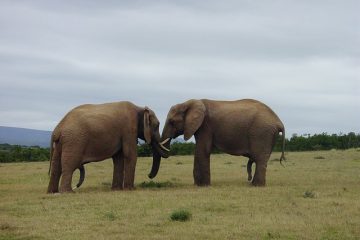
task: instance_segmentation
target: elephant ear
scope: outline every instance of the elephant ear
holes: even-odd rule
[[[147,107],[145,107],[144,112],[144,137],[147,144],[151,144],[151,135],[150,118],[150,109]]]
[[[188,109],[185,115],[184,136],[185,141],[186,141],[192,137],[202,124],[205,116],[205,113],[206,109],[204,104],[199,100],[193,100],[193,101],[188,104],[190,104]]]

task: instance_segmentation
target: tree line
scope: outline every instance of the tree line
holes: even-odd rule
[[[285,151],[311,151],[337,149],[342,150],[353,148],[360,148],[360,134],[356,134],[353,132],[346,134],[332,134],[330,135],[326,133],[312,135],[306,134],[301,135],[293,134],[290,139],[286,139],[285,147]],[[45,161],[49,160],[50,152],[49,148],[43,148],[36,146],[30,146],[32,147],[4,144],[0,144],[0,162],[4,163],[7,162],[22,162]],[[184,143],[176,142],[171,145],[171,155],[190,155],[194,154],[195,148],[195,143],[191,142]],[[146,144],[141,144],[137,146],[138,157],[147,157],[152,156],[152,148]],[[276,141],[274,148],[274,151],[281,151],[282,147],[282,138],[279,136]],[[214,149],[212,153],[222,153],[218,149]]]

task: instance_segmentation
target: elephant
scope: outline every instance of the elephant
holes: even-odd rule
[[[160,161],[160,157],[168,157],[169,149],[160,144],[159,121],[153,111],[147,107],[139,107],[130,102],[125,101],[100,104],[87,104],[76,107],[69,112],[64,117],[55,128],[51,135],[50,156],[50,178],[47,193],[68,192],[73,192],[71,186],[73,173],[76,169],[80,169],[80,179],[77,188],[81,185],[85,176],[85,172],[84,165],[91,162],[96,162],[104,160],[108,158],[112,158],[114,167],[113,171],[112,190],[130,190],[134,188],[135,169],[137,158],[137,143],[139,138],[152,146],[153,154],[153,164],[151,174],[156,174],[159,167],[155,164]],[[61,177],[60,188],[59,187],[60,176]]]
[[[216,148],[231,155],[242,156],[249,158],[248,167],[248,178],[254,186],[265,186],[266,182],[266,173],[267,163],[278,135],[281,131],[282,137],[282,151],[280,162],[285,159],[284,153],[285,141],[285,129],[283,124],[277,115],[267,106],[263,103],[259,101],[251,99],[245,99],[233,101],[219,101],[204,99],[198,100],[192,99],[185,102],[172,106],[168,114],[162,133],[161,142],[166,148],[170,148],[170,144],[171,140],[183,134],[186,141],[194,135],[196,143],[194,158],[194,165],[193,170],[194,184],[201,186],[206,186],[210,185],[210,156],[212,149]],[[256,165],[254,177],[251,176],[251,166],[254,161]]]

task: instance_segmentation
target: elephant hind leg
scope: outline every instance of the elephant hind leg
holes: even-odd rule
[[[252,185],[257,186],[265,186],[266,182],[266,176],[267,162],[270,156],[270,154],[265,154],[261,156],[255,158],[256,167],[255,169],[255,173],[252,181]]]
[[[60,192],[73,192],[72,185],[72,179],[73,173],[78,167],[79,169],[80,163],[81,155],[75,155],[63,154],[61,158],[61,162],[62,174],[60,185]]]
[[[121,151],[119,151],[112,157],[113,159],[114,170],[113,171],[113,175],[112,190],[121,190],[123,189],[124,181],[124,159]]]
[[[59,183],[61,175],[62,170],[61,165],[61,153],[59,149],[55,147],[53,151],[52,159],[51,160],[50,179],[47,191],[47,193],[55,193],[59,192]]]

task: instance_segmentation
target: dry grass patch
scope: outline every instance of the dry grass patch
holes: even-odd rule
[[[289,153],[283,167],[276,161],[269,161],[266,187],[251,187],[247,181],[246,168],[242,167],[247,162],[246,158],[224,155],[212,155],[211,166],[212,186],[203,188],[194,187],[192,175],[193,156],[163,158],[158,176],[154,179],[154,183],[170,183],[174,185],[157,188],[154,192],[140,186],[143,182],[150,183],[147,174],[150,170],[152,159],[139,157],[136,172],[136,191],[111,191],[112,164],[110,160],[86,165],[86,178],[82,187],[73,194],[49,195],[45,194],[48,182],[48,163],[30,163],[0,164],[0,239],[359,239],[360,233],[360,160],[360,152],[356,150],[330,151]],[[171,220],[171,214],[177,209],[185,209],[191,213],[191,221],[179,222]],[[270,159],[277,159],[280,154],[275,152]],[[310,196],[313,192],[315,197],[304,197],[305,192]],[[321,160],[313,159],[317,156],[324,156]],[[74,178],[74,184],[79,179],[77,174]]]

